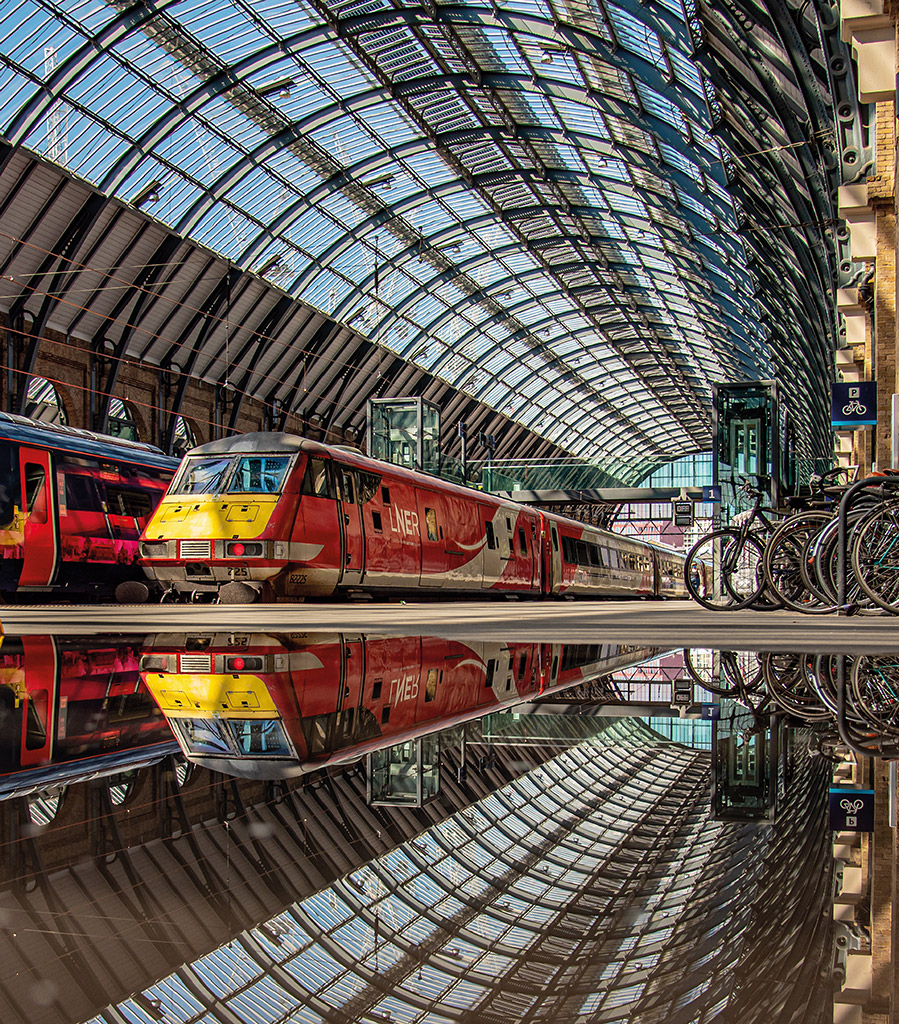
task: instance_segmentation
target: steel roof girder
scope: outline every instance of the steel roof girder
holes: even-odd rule
[[[131,5],[119,13],[100,31],[80,45],[75,52],[54,70],[38,92],[25,102],[10,122],[4,133],[7,139],[15,145],[21,145],[54,104],[65,97],[70,87],[95,60],[97,51],[109,50],[132,32],[139,29],[155,15],[155,11],[138,5]],[[153,8],[160,9],[175,5],[178,0],[157,0]]]
[[[455,182],[448,182],[431,190],[409,195],[394,207],[357,226],[333,243],[325,253],[318,254],[315,265],[311,265],[298,277],[293,279],[290,286],[292,290],[302,291],[319,271],[321,266],[327,266],[342,252],[351,247],[359,239],[388,223],[391,214],[402,213],[445,193],[453,193],[456,189]],[[472,221],[462,222],[462,230],[454,229],[423,240],[435,250],[466,236],[465,229],[469,231],[481,221],[488,225],[495,218],[485,215]],[[628,215],[616,217],[622,225],[652,234],[654,226],[651,221],[638,219]],[[401,250],[378,266],[381,273],[385,267],[401,267],[401,261],[421,245],[419,239],[414,245],[405,250]],[[531,215],[538,207],[524,209],[511,208],[505,220],[512,222],[522,216]],[[687,223],[694,223],[703,230],[707,229],[708,221],[687,209]],[[609,191],[631,197],[637,196],[632,187],[624,187]],[[581,214],[593,214],[594,207],[578,207],[571,205],[568,210],[575,210]],[[560,180],[579,180],[575,172],[564,172]],[[372,282],[373,274],[358,284],[363,288]],[[457,274],[458,264],[447,268],[446,273]],[[592,184],[592,176],[580,176],[585,184]],[[344,315],[339,311],[334,315]]]
[[[403,305],[385,316],[378,324],[379,334],[383,332],[402,316],[406,308],[416,303],[435,283],[431,280],[409,295]],[[451,306],[436,320],[421,325],[421,329],[432,333],[443,323],[461,314],[464,308],[461,300]],[[541,267],[530,271],[504,278],[491,284],[491,289],[504,289],[510,283],[517,281],[525,282],[531,278],[542,278],[546,273]],[[721,306],[723,316],[729,315],[740,322],[746,321],[744,311],[724,293],[716,297]],[[485,324],[500,322],[510,317],[509,306],[495,312],[493,317],[472,327],[472,332],[483,331]],[[559,289],[539,296],[531,301],[528,305],[540,304],[560,294],[568,294],[568,289],[561,282]],[[631,293],[640,291],[648,295],[659,295],[661,302],[665,301],[666,295],[665,291],[649,292],[629,285],[627,291]],[[534,325],[526,325],[511,333],[510,339],[532,333]],[[563,273],[567,267],[578,269],[585,264],[581,262],[555,268],[557,273]],[[490,258],[486,255],[476,260],[469,261],[469,266],[476,266]],[[609,309],[620,309],[620,303],[616,305],[609,304]],[[404,351],[408,352],[414,345],[410,343]],[[583,311],[572,310],[573,314],[578,312],[583,316]],[[606,269],[602,264],[596,269]],[[518,305],[525,306],[525,302]]]
[[[505,10],[497,14],[491,7],[479,8],[441,4],[438,8],[439,19],[453,25],[463,25],[480,28],[502,28],[513,33],[521,33],[541,39],[557,46],[560,41],[577,51],[588,53],[601,53],[608,62],[633,74],[662,95],[670,90],[670,83],[654,64],[623,48],[612,49],[605,38],[591,30],[575,26],[569,22],[557,21],[537,15]],[[431,23],[429,19],[426,23],[415,8],[394,9],[343,18],[336,16],[332,26],[340,36],[359,35],[366,32],[379,31],[398,25],[413,27]],[[691,114],[694,121],[701,123],[708,113],[704,98],[694,97],[690,93],[683,112]]]

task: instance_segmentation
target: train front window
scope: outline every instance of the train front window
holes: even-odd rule
[[[170,723],[185,751],[190,754],[218,754],[231,756],[233,752],[226,724],[222,721],[202,719],[170,719]]]
[[[229,720],[228,723],[239,753],[244,755],[261,756],[291,756],[293,752],[281,725],[277,720],[251,719],[247,720]]]
[[[290,463],[290,456],[245,456],[238,459],[228,486],[228,492],[274,494],[280,491]]]
[[[232,457],[198,457],[186,459],[172,484],[170,494],[212,494],[221,493],[225,479],[233,463]]]

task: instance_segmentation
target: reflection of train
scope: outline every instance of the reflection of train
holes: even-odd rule
[[[683,596],[683,556],[677,551],[647,544],[345,450],[278,433],[249,433],[205,444],[187,455],[141,539],[141,559],[149,576],[163,586],[184,593],[218,595],[226,601],[286,600],[364,591],[385,596],[396,592],[598,596]]]
[[[145,579],[137,561],[139,535],[164,492],[178,462],[149,446],[61,426],[51,426],[0,412],[0,593],[92,594],[110,597],[119,584]]]
[[[140,679],[136,643],[100,644],[41,635],[4,638],[0,654],[0,797],[57,784],[87,775],[117,771],[178,751],[169,727]]]
[[[652,657],[656,650],[611,645],[463,642],[426,636],[376,637],[294,633],[274,635],[252,634],[159,635],[146,648],[141,659],[142,677],[158,702],[187,758],[200,764],[233,775],[256,778],[284,778],[328,764],[355,760],[370,752],[440,730]]]

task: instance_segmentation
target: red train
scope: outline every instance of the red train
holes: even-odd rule
[[[674,550],[652,545],[373,459],[347,449],[327,446],[285,433],[249,433],[211,442],[188,453],[141,538],[140,557],[148,576],[164,589],[181,594],[216,596],[225,601],[294,600],[363,591],[384,597],[400,593],[515,594],[526,596],[685,596],[682,554]]]
[[[146,645],[141,658],[141,676],[167,718],[186,758],[206,767],[245,778],[286,778],[327,765],[354,761],[369,753],[450,727],[656,656],[659,650],[618,645],[463,642],[427,636],[373,637],[295,633],[274,635],[221,633],[193,635],[159,635]]]
[[[148,588],[138,562],[138,539],[179,463],[153,447],[67,427],[53,426],[0,412],[0,595],[21,599],[25,594],[111,598],[120,584],[132,583],[131,599]]]
[[[0,799],[98,774],[120,771],[178,752],[169,727],[140,678],[137,641],[102,644],[43,635],[4,637],[0,654]]]

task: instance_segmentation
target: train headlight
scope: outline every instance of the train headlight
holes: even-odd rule
[[[163,672],[168,671],[169,663],[169,658],[165,655],[142,655],[140,659],[140,668],[142,671],[159,672]]]
[[[165,558],[170,557],[170,547],[168,541],[142,541],[139,546],[140,556],[146,558]]]

